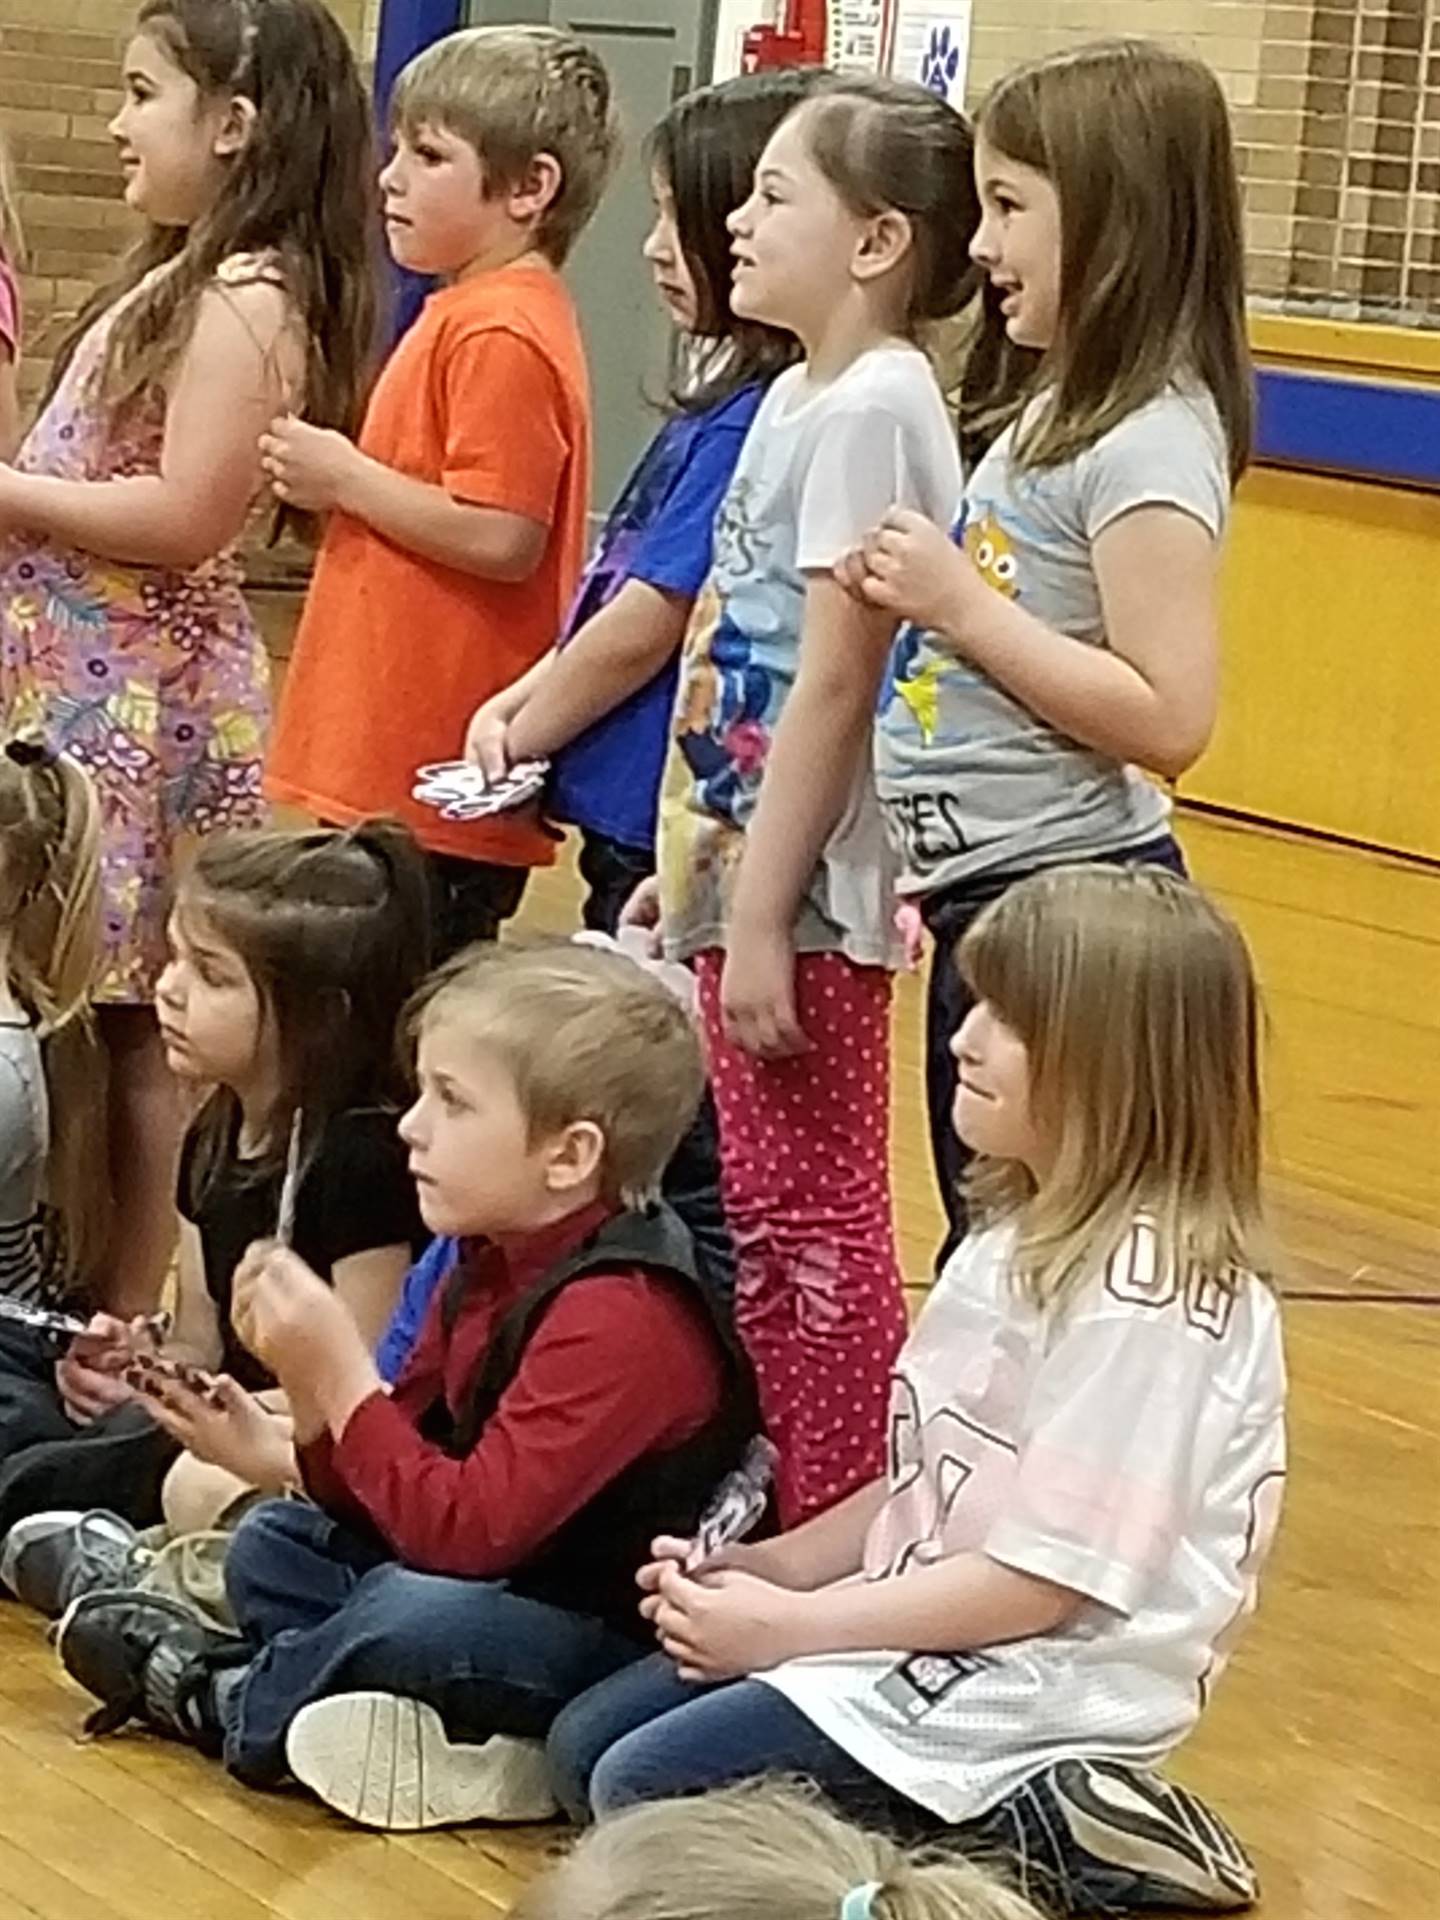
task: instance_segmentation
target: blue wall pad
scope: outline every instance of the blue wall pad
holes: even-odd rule
[[[1258,376],[1257,457],[1270,463],[1440,490],[1440,388],[1404,386],[1263,367]]]

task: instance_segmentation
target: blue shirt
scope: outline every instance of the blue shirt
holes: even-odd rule
[[[397,1306],[375,1354],[377,1369],[385,1383],[393,1385],[403,1369],[417,1338],[434,1292],[456,1264],[460,1248],[459,1239],[438,1235],[407,1274]]]
[[[655,589],[694,600],[711,571],[714,524],[764,389],[751,383],[702,412],[675,415],[657,434],[633,472],[610,515],[562,636],[562,646],[630,580],[641,580]],[[657,808],[678,672],[678,652],[652,679],[555,755],[547,810],[551,816],[642,850],[654,846]]]

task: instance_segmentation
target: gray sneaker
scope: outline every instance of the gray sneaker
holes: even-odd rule
[[[15,1522],[6,1536],[0,1558],[0,1582],[18,1601],[51,1619],[58,1619],[74,1600],[89,1592],[133,1586],[141,1577],[153,1557],[134,1527],[121,1517],[101,1508],[83,1512],[62,1510],[32,1514]]]
[[[325,1698],[300,1710],[287,1734],[287,1759],[292,1774],[323,1802],[358,1824],[390,1831],[410,1831],[472,1823],[529,1823],[550,1819],[559,1810],[549,1787],[543,1742],[498,1735],[473,1746],[449,1740],[438,1712],[424,1702],[379,1692],[357,1692]]]

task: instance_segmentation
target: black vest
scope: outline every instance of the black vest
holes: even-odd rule
[[[749,1440],[761,1429],[757,1395],[751,1367],[734,1329],[730,1298],[697,1261],[691,1234],[677,1215],[664,1203],[614,1216],[548,1272],[506,1312],[494,1332],[455,1416],[442,1399],[431,1406],[420,1426],[425,1436],[457,1459],[470,1454],[520,1366],[526,1347],[555,1298],[570,1284],[593,1273],[636,1267],[666,1281],[693,1300],[709,1321],[724,1374],[720,1410],[711,1421],[679,1446],[635,1460],[505,1577],[514,1592],[566,1609],[596,1615],[642,1643],[650,1640],[650,1629],[638,1613],[637,1569],[650,1558],[650,1543],[658,1533],[690,1535],[717,1482],[737,1464]],[[441,1304],[442,1323],[449,1335],[458,1320],[469,1280],[461,1268],[448,1279]],[[647,1357],[636,1354],[637,1373],[643,1374]]]

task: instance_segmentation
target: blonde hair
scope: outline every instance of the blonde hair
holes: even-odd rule
[[[13,161],[3,134],[0,129],[0,258],[17,270],[23,265],[25,258],[25,245],[23,228],[19,212],[17,186]]]
[[[8,986],[34,1023],[41,1046],[50,1113],[51,1142],[44,1188],[59,1236],[59,1262],[69,1278],[79,1283],[95,1277],[108,1240],[109,1184],[95,1169],[104,1112],[104,1065],[88,1013],[100,954],[99,811],[90,778],[75,761],[19,738],[0,751],[0,919],[9,934]]]
[[[1200,382],[1213,396],[1228,441],[1232,478],[1238,479],[1251,457],[1254,402],[1245,313],[1243,227],[1228,109],[1215,75],[1200,61],[1142,39],[1100,41],[1023,67],[999,80],[980,108],[976,130],[1000,154],[1048,176],[1059,198],[1061,238],[1060,309],[1057,336],[1043,363],[1041,398],[1021,428],[1016,452],[1029,466],[1053,466],[1072,459],[1173,382]]]
[[[653,977],[625,956],[566,944],[470,949],[441,970],[420,996],[413,1023],[423,1031],[447,1022],[497,1059],[511,1078],[532,1139],[559,1132],[580,1121],[591,1121],[605,1138],[601,1186],[608,1199],[642,1202],[658,1191],[663,1172],[699,1109],[705,1074],[694,1027],[679,1002]]]
[[[528,24],[467,28],[443,37],[413,59],[397,79],[390,105],[391,128],[412,140],[426,124],[451,133],[472,145],[485,167],[487,191],[514,189],[541,154],[549,154],[559,165],[562,183],[537,224],[536,244],[556,266],[562,265],[593,214],[619,156],[620,137],[609,77],[599,57],[585,43],[555,28]]]
[[[789,1783],[757,1782],[693,1798],[637,1805],[605,1820],[583,1837],[572,1852],[521,1897],[513,1920],[838,1920],[846,1895],[858,1887],[875,1886],[868,1910],[873,1920],[1041,1920],[1031,1903],[985,1869],[952,1853],[908,1852],[887,1838],[861,1830],[830,1811],[814,1792]]]
[[[959,945],[959,966],[969,986],[1021,1040],[1029,1053],[1031,1116],[1056,1146],[1056,1161],[1040,1186],[1017,1161],[977,1160],[968,1186],[977,1219],[1013,1218],[1019,1228],[1015,1270],[1032,1298],[1053,1306],[1105,1268],[1145,1215],[1156,1236],[1157,1271],[1233,1287],[1242,1275],[1270,1272],[1261,1198],[1260,1006],[1248,949],[1233,922],[1199,890],[1167,870],[1140,866],[1062,866],[1016,883],[978,917]]]

